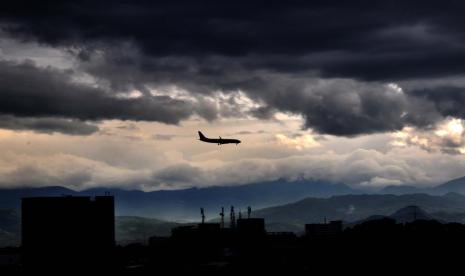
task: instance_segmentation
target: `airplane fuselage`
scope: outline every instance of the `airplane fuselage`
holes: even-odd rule
[[[224,139],[220,137],[219,139],[208,138],[205,136],[199,131],[199,140],[205,142],[210,143],[214,143],[219,145],[226,144],[237,144],[241,143],[241,141],[237,139]]]
[[[237,139],[226,139],[220,138],[218,139],[205,138],[201,139],[198,139],[204,142],[210,143],[214,143],[219,145],[224,144],[237,144],[241,143],[241,141]]]

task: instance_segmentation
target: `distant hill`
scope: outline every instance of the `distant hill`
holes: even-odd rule
[[[73,190],[62,187],[56,186],[50,186],[48,187],[22,188],[0,188],[0,209],[13,209],[20,210],[21,200],[19,200],[23,197],[55,196],[68,195],[79,194]]]
[[[453,213],[441,211],[441,212],[434,213],[430,214],[435,218],[442,220],[440,221],[449,222],[455,222],[465,224],[465,212],[457,212]]]
[[[359,224],[369,221],[379,220],[387,218],[394,219],[398,223],[407,223],[412,222],[416,220],[432,220],[449,221],[447,220],[438,219],[442,216],[434,216],[428,213],[421,208],[412,204],[411,206],[407,206],[396,211],[390,215],[372,215],[364,219],[352,222],[345,223],[345,227],[352,227]],[[447,214],[446,212],[442,214]]]
[[[20,230],[20,217],[17,211],[12,209],[0,209],[0,229],[7,232],[19,232]]]
[[[0,189],[0,209],[20,209],[20,197],[41,196],[80,195],[102,195],[108,192],[116,197],[116,215],[154,217],[166,220],[176,221],[197,220],[199,216],[199,207],[205,207],[207,218],[217,216],[221,206],[228,208],[233,204],[238,209],[246,210],[247,206],[251,206],[256,209],[293,202],[310,196],[315,197],[327,197],[335,195],[361,193],[343,184],[336,184],[325,181],[303,180],[289,182],[284,180],[273,181],[234,186],[223,186],[203,188],[194,188],[179,190],[145,192],[141,191],[103,188],[90,189],[79,192],[61,187],[53,187],[10,189]]]
[[[377,193],[380,194],[389,194],[400,195],[405,194],[424,193],[428,193],[430,192],[426,189],[421,189],[414,186],[404,185],[390,185],[392,186],[387,186],[382,189]]]
[[[395,215],[401,218],[402,213],[395,213],[406,206],[418,206],[427,213],[441,215],[447,218],[447,214],[459,214],[465,212],[465,196],[458,194],[449,194],[442,196],[437,196],[425,194],[391,195],[376,195],[354,195],[334,196],[326,199],[318,198],[309,198],[290,204],[263,209],[252,213],[255,216],[265,218],[269,231],[273,231],[276,226],[281,224],[288,225],[293,225],[293,229],[303,229],[305,223],[314,223],[323,222],[324,219],[331,220],[342,220],[346,222],[352,222],[362,220],[374,215],[381,216],[386,216]],[[420,215],[428,216],[425,213]],[[438,219],[443,219],[443,217],[438,217]]]
[[[431,188],[431,192],[437,194],[455,193],[459,193],[465,195],[465,177],[461,177],[461,178],[454,179],[447,182],[441,185]]]
[[[13,246],[18,246],[20,238],[19,236],[20,230],[20,218],[18,214],[15,210],[7,209],[0,209],[0,247]]]
[[[399,223],[404,223],[411,222],[417,220],[431,220],[436,219],[431,215],[429,214],[421,208],[417,206],[411,205],[398,210],[389,216],[390,218],[394,219]]]
[[[461,177],[446,182],[442,184],[432,187],[424,188],[420,188],[416,186],[406,185],[395,185],[387,186],[380,190],[377,194],[392,194],[397,195],[419,193],[425,193],[435,195],[443,195],[449,193],[457,193],[465,195],[465,177]]]

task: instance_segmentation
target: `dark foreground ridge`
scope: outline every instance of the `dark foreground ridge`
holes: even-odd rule
[[[5,248],[0,250],[0,272],[19,273],[55,272],[66,273],[110,272],[154,275],[158,273],[213,273],[218,274],[257,273],[296,273],[327,272],[352,273],[444,272],[461,269],[462,249],[465,244],[465,226],[458,223],[444,224],[434,220],[417,219],[412,222],[398,223],[392,218],[369,220],[349,228],[343,229],[342,221],[332,221],[319,224],[306,224],[304,235],[298,236],[291,232],[266,232],[264,219],[251,217],[250,208],[246,215],[236,214],[232,207],[226,223],[224,210],[220,213],[221,221],[217,223],[202,222],[196,225],[182,226],[173,228],[171,237],[150,237],[146,244],[131,244],[123,247],[115,245],[114,220],[114,200],[112,196],[92,197],[55,197],[23,198],[22,203],[22,246],[18,248]]]

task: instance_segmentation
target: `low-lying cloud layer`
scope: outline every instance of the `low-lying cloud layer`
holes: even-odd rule
[[[218,161],[214,167],[207,166],[201,161],[178,160],[174,162],[166,162],[152,168],[135,167],[131,168],[109,163],[102,160],[98,161],[84,156],[57,153],[43,156],[28,156],[10,153],[0,158],[2,185],[13,186],[39,186],[60,184],[76,189],[81,189],[104,186],[146,190],[173,189],[219,185],[234,185],[274,180],[282,178],[290,180],[303,179],[322,179],[335,182],[342,182],[358,188],[379,188],[389,185],[411,184],[425,186],[438,184],[447,179],[461,175],[465,166],[465,161],[458,156],[423,152],[406,148],[384,153],[375,150],[357,149],[344,154],[309,152],[299,155],[289,155],[271,159],[265,158],[255,158],[252,153],[241,159],[229,161]],[[159,161],[147,159],[149,163],[155,165]],[[280,147],[279,144],[273,144],[268,147]]]

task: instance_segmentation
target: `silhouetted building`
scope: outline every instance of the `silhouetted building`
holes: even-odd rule
[[[311,237],[319,237],[332,236],[337,235],[342,233],[343,228],[342,221],[330,221],[329,223],[317,224],[306,224],[305,226],[305,230],[306,236]]]
[[[242,218],[237,220],[237,228],[238,232],[242,234],[255,235],[264,235],[266,234],[265,227],[265,222],[263,218]]]
[[[72,268],[98,267],[108,262],[111,258],[111,254],[115,244],[115,231],[114,200],[113,196],[81,197],[64,196],[66,197],[38,197],[22,199],[22,233],[23,261],[27,268],[36,268],[51,269],[58,266]]]

